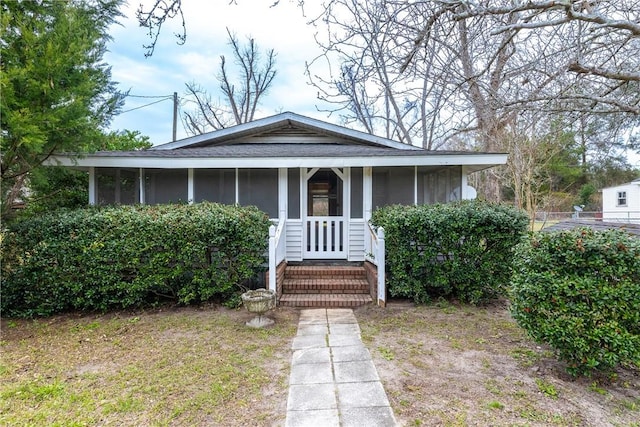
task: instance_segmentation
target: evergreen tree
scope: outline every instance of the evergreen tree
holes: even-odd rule
[[[120,15],[121,0],[5,0],[0,5],[1,42],[0,88],[2,95],[0,102],[0,134],[2,197],[2,212],[6,212],[19,197],[29,172],[38,167],[54,152],[91,152],[103,146],[107,137],[105,130],[113,116],[122,105],[125,94],[118,92],[111,78],[110,67],[102,60],[109,37],[108,28]]]

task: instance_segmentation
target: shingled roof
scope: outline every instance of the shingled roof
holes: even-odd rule
[[[285,168],[308,167],[347,167],[424,166],[432,167],[453,166],[465,166],[467,173],[506,163],[506,153],[493,153],[450,151],[432,151],[288,112],[251,122],[138,151],[105,151],[88,154],[63,153],[51,157],[46,164],[82,168],[98,167],[139,168]]]
[[[287,143],[255,144],[247,143],[163,150],[115,151],[102,151],[91,154],[97,157],[136,157],[159,158],[202,158],[215,157],[238,158],[253,157],[257,158],[270,157],[353,157],[385,157],[389,156],[410,157],[424,156],[428,154],[432,156],[463,155],[484,155],[493,153],[450,151],[402,150],[386,147],[380,147],[360,145],[353,145],[334,143],[324,143],[320,144],[308,143],[295,144]]]

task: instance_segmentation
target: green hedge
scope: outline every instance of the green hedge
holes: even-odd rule
[[[41,316],[69,310],[102,310],[145,306],[167,299],[184,304],[218,298],[228,298],[239,289],[236,285],[251,278],[265,261],[269,222],[266,215],[255,208],[202,203],[193,205],[128,206],[59,211],[13,223],[2,237],[2,295],[1,306],[3,316]]]
[[[512,250],[525,234],[528,224],[528,218],[525,213],[508,206],[479,201],[465,201],[456,203],[414,206],[389,206],[375,211],[372,217],[372,225],[384,227],[386,234],[386,255],[388,275],[388,287],[390,295],[412,298],[415,302],[423,303],[439,297],[459,299],[464,302],[477,303],[503,294],[511,273]]]
[[[516,321],[537,341],[550,345],[568,365],[568,370],[572,375],[587,374],[596,369],[608,370],[620,364],[631,363],[640,366],[640,240],[621,231],[612,230],[599,232],[584,228],[570,231],[537,234],[518,248],[516,267],[512,285],[511,312]]]

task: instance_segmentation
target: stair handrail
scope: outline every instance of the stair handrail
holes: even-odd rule
[[[269,275],[268,282],[269,290],[276,291],[276,268],[285,258],[285,246],[281,243],[287,240],[281,238],[284,232],[286,221],[286,212],[281,212],[277,224],[277,228],[273,223],[269,228],[269,236],[268,277]]]
[[[386,304],[386,288],[385,265],[386,261],[385,236],[385,232],[383,227],[379,227],[375,228],[370,222],[367,222],[369,238],[365,240],[365,260],[376,266],[377,270],[377,304],[384,307]]]

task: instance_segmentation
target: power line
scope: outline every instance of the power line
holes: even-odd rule
[[[122,114],[134,111],[140,109],[162,102],[166,100],[173,100],[173,125],[172,140],[175,141],[177,133],[177,125],[178,103],[178,96],[176,91],[172,95],[137,95],[127,94],[126,97],[138,98],[147,99],[158,99],[152,102],[123,111],[118,114]]]
[[[127,94],[126,97],[139,98],[172,98],[173,96],[173,94],[169,95],[139,95]]]
[[[120,114],[128,113],[129,112],[144,108],[173,98],[173,95],[169,96],[171,97],[165,97],[156,101],[140,106],[136,107],[120,112]]]

